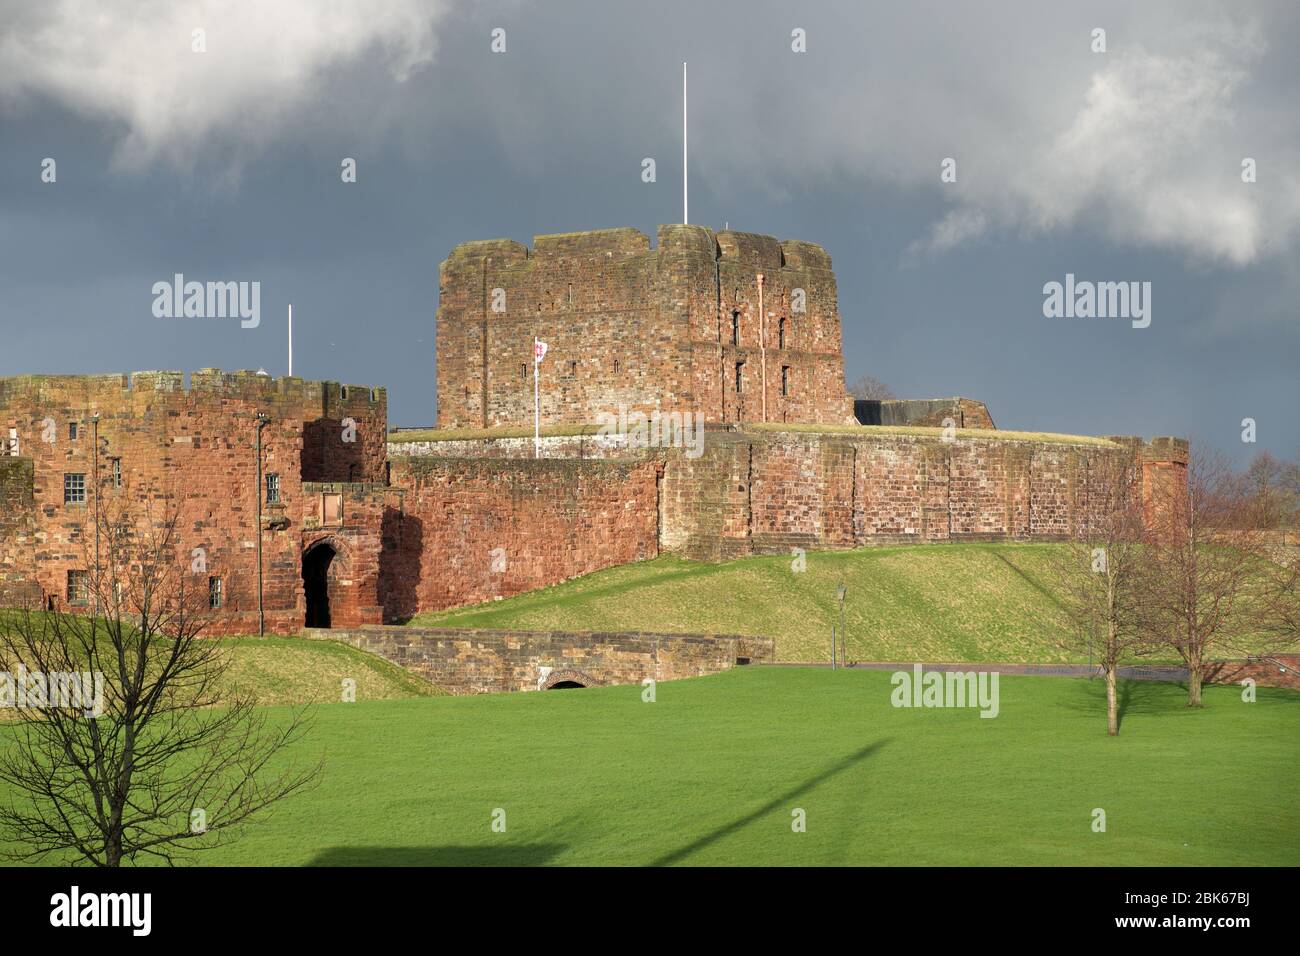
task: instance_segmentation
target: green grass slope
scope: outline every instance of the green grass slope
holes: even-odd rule
[[[421,678],[379,657],[338,642],[295,638],[240,637],[225,639],[231,657],[226,679],[233,688],[252,693],[262,705],[340,702],[343,679],[354,680],[358,701],[388,700],[440,695],[445,692]]]
[[[221,641],[229,664],[225,677],[226,684],[234,692],[253,695],[260,704],[270,706],[287,704],[332,703],[340,701],[344,678],[354,680],[357,700],[385,700],[444,694],[443,690],[390,662],[339,642],[288,637],[250,637],[209,638]],[[0,609],[0,627],[13,625],[21,618],[21,612]],[[0,721],[12,715],[0,709]]]
[[[1263,688],[1256,703],[1242,702],[1239,687],[1209,687],[1204,711],[1187,710],[1184,690],[1172,684],[1124,682],[1122,736],[1108,739],[1099,681],[1005,676],[1000,683],[1000,716],[983,720],[974,709],[894,709],[888,672],[744,668],[711,677],[659,684],[655,703],[642,702],[640,687],[326,705],[297,755],[307,761],[324,752],[326,767],[318,788],[283,803],[237,842],[198,856],[199,863],[274,865],[846,864],[891,865],[1295,865],[1300,863],[1300,763],[1295,760],[1300,694]],[[494,833],[490,825],[496,807],[506,812],[506,833]],[[806,833],[792,832],[792,811],[806,812]],[[1095,808],[1106,811],[1106,833],[1091,830]]]
[[[795,573],[789,556],[748,558],[720,564],[700,564],[671,556],[611,569],[506,600],[452,611],[419,615],[412,623],[462,627],[727,633],[776,637],[778,658],[788,661],[828,660],[831,628],[839,620],[836,587],[842,579],[847,588],[845,615],[850,660],[887,660],[1059,662],[1080,659],[1063,644],[1066,622],[1046,584],[1057,544],[942,544],[808,553],[806,571]]]

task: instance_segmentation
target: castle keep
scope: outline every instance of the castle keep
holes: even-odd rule
[[[845,392],[837,293],[830,257],[817,245],[734,231],[718,232],[695,225],[659,226],[656,249],[637,229],[537,236],[532,249],[507,239],[459,244],[441,265],[437,336],[438,427],[446,429],[531,425],[534,415],[532,369],[534,336],[550,344],[551,356],[544,365],[540,408],[542,425],[594,422],[601,413],[618,414],[621,405],[632,411],[702,413],[705,422],[852,423],[852,405]]]
[[[836,285],[827,254],[814,244],[686,226],[661,226],[656,243],[632,229],[536,237],[532,249],[506,239],[462,244],[441,265],[437,336],[438,431],[388,433],[384,388],[213,370],[94,376],[23,376],[0,380],[0,602],[85,607],[96,510],[117,502],[175,509],[178,554],[209,592],[208,631],[298,633],[304,626],[346,628],[405,620],[417,613],[502,597],[669,551],[703,560],[892,542],[1062,538],[1087,511],[1099,460],[1136,453],[1147,483],[1181,479],[1188,445],[1175,439],[1105,439],[998,432],[983,404],[966,399],[853,403],[845,393]],[[702,455],[575,427],[620,411],[700,413],[706,423]],[[542,454],[506,426],[532,425],[534,336],[550,343],[541,378]],[[529,675],[534,662],[526,655],[510,665]],[[607,655],[642,654],[634,642]]]

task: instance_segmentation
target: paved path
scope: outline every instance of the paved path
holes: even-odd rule
[[[937,663],[920,662],[924,670],[941,672],[956,671],[962,672],[979,671],[1016,675],[1070,677],[1101,677],[1100,667],[1081,664],[1031,664],[996,662]],[[1175,665],[1135,665],[1118,668],[1118,677],[1129,679],[1181,682],[1187,680],[1187,667]],[[897,671],[910,671],[917,662],[852,662],[847,669],[867,669]],[[793,662],[760,663],[763,667],[807,667],[830,668],[831,664],[824,662],[797,663]]]

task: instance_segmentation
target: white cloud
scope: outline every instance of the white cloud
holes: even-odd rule
[[[229,0],[53,0],[44,4],[12,0],[0,6],[5,28],[0,35],[0,95],[12,105],[51,100],[94,119],[108,121],[119,134],[116,158],[123,167],[138,168],[157,162],[182,167],[193,163],[203,149],[215,148],[224,155],[255,146],[295,110],[312,101],[327,70],[369,56],[377,59],[399,83],[434,58],[436,27],[447,9],[446,0],[276,0],[270,3]],[[193,30],[205,30],[206,53],[192,50]]]
[[[698,150],[705,152],[714,138],[724,149],[701,159],[703,169],[722,189],[739,175],[755,183],[798,183],[818,174],[903,187],[942,198],[950,206],[904,255],[938,254],[1004,230],[1029,235],[1081,230],[1126,247],[1169,251],[1198,263],[1236,267],[1292,252],[1300,225],[1300,133],[1292,105],[1300,94],[1300,76],[1291,64],[1298,18],[1281,6],[1153,2],[1139,4],[1100,4],[1087,10],[1044,4],[995,6],[941,4],[942,17],[925,5],[900,5],[811,33],[809,54],[759,63],[736,84],[719,84],[716,100],[700,96]],[[1089,47],[1091,26],[1108,27],[1108,52],[1094,54]],[[940,182],[940,160],[948,155],[958,159],[958,182]],[[1242,183],[1241,162],[1248,155],[1259,161],[1259,182]],[[737,107],[738,97],[762,101],[761,116]],[[783,82],[749,90],[764,74],[783,77]]]

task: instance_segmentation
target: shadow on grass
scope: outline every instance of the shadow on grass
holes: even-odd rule
[[[567,847],[557,844],[531,844],[517,845],[503,844],[498,846],[389,847],[373,846],[328,848],[317,854],[307,865],[317,867],[374,866],[381,867],[495,867],[544,865]]]
[[[798,796],[861,762],[884,746],[889,741],[880,741],[869,745],[846,757],[814,776],[772,799],[752,812],[710,832],[689,844],[660,857],[648,864],[652,866],[665,866],[680,862],[684,859],[779,808],[785,807]]]
[[[1064,610],[1064,606],[1058,596],[1049,588],[1035,578],[1029,573],[1015,564],[1000,551],[993,551],[994,556],[1001,561],[1034,590],[1049,600],[1057,609]]]
[[[1119,678],[1116,683],[1118,717],[1121,729],[1126,718],[1130,716],[1177,712],[1185,709],[1186,685],[1170,682]],[[1079,694],[1069,697],[1067,706],[1074,712],[1100,715],[1103,723],[1106,715],[1106,689],[1104,680],[1100,678],[1086,679],[1075,679]]]

